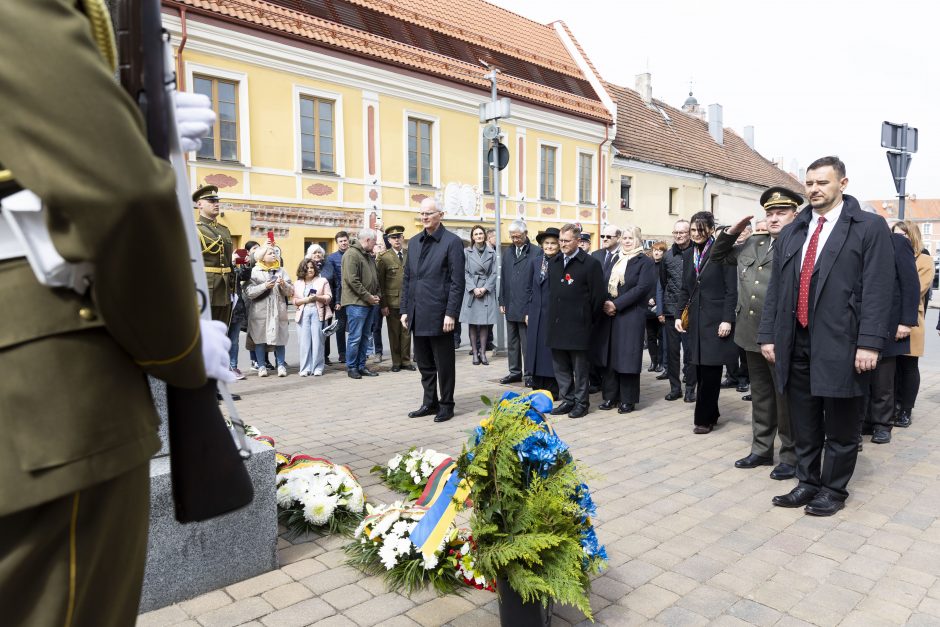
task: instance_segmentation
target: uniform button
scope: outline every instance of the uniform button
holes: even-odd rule
[[[759,265],[758,270],[762,270],[762,266],[760,266]]]
[[[92,308],[88,307],[81,307],[78,313],[81,318],[86,321],[94,321],[97,317],[96,313]]]
[[[756,295],[752,294],[751,298],[753,299],[751,300],[756,299]]]
[[[755,284],[759,284],[759,280],[755,280]]]
[[[749,314],[752,315],[754,314],[754,311],[753,310],[749,310]]]

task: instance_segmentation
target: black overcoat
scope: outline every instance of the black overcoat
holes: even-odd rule
[[[545,277],[541,277],[541,267],[544,256],[540,254],[532,259],[531,266],[532,272],[528,300],[527,313],[528,317],[526,350],[525,354],[526,370],[535,376],[546,377],[555,377],[551,351],[547,344],[549,307],[550,296],[549,291],[549,277],[547,268]]]
[[[506,308],[506,321],[517,322],[523,322],[527,311],[528,290],[531,277],[531,261],[542,252],[526,238],[523,255],[517,259],[515,253],[515,246],[511,245],[504,248],[502,252],[501,269],[501,279],[499,289],[498,305]]]
[[[442,335],[444,318],[446,314],[458,321],[465,285],[465,257],[461,239],[441,225],[430,236],[425,230],[411,238],[409,242],[401,291],[400,312],[408,315],[408,325],[413,335],[420,336]],[[422,255],[424,247],[426,252]]]
[[[911,253],[910,241],[900,234],[892,233],[891,238],[893,246],[895,278],[891,309],[888,323],[885,348],[882,352],[882,357],[891,357],[910,353],[910,337],[898,341],[894,340],[898,325],[912,327],[917,326],[920,300],[920,283],[915,259]]]
[[[606,287],[604,283],[602,266],[596,259],[579,249],[565,268],[563,254],[559,253],[549,263],[549,311],[548,346],[553,349],[570,350],[586,350],[590,348],[592,327],[596,317],[601,314],[602,305],[606,297]]]
[[[623,283],[618,286],[618,295],[612,299],[608,294],[607,298],[615,304],[617,311],[616,315],[612,317],[602,313],[597,322],[593,333],[591,354],[593,362],[601,367],[611,366],[615,372],[623,374],[637,374],[641,372],[643,360],[643,346],[646,333],[646,315],[650,294],[654,293],[659,274],[655,264],[646,254],[639,254],[628,261],[623,274]]]
[[[811,354],[810,367],[811,395],[822,397],[861,397],[868,375],[855,372],[856,348],[860,347],[880,351],[885,349],[893,289],[894,263],[890,233],[884,218],[863,212],[855,198],[845,194],[842,212],[822,250],[818,252],[814,272],[815,291],[810,300],[810,322]],[[783,393],[787,386],[797,321],[796,313],[803,245],[806,240],[812,212],[808,207],[783,229],[776,242],[772,273],[758,335],[759,344],[774,344],[778,390]]]
[[[677,306],[677,319],[691,296],[688,332],[690,363],[696,365],[719,366],[738,360],[738,349],[733,339],[737,296],[737,279],[735,267],[707,261],[712,251],[706,252],[701,273],[696,277],[693,253],[696,246],[692,245],[683,252],[683,279]],[[732,323],[732,332],[724,338],[718,336],[718,329],[722,322]],[[694,289],[698,280],[699,288]]]

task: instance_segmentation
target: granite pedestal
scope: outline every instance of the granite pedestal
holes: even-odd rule
[[[166,432],[165,392],[161,383],[151,381],[156,406],[161,414],[161,438],[164,443],[163,449],[151,460],[151,507],[147,562],[139,611],[143,613],[194,597],[258,575],[277,568],[277,527],[275,489],[275,461],[273,449],[254,440],[249,440],[252,456],[247,465],[255,493],[253,502],[245,508],[204,522],[181,524],[175,520]]]

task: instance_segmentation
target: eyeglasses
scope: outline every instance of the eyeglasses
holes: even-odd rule
[[[690,232],[688,231],[674,231],[673,230],[672,235],[676,235],[687,234]]]
[[[442,213],[439,211],[435,211],[433,212],[420,212],[419,215],[420,217],[424,218],[433,216],[439,213]]]
[[[600,238],[603,239],[612,239],[618,237],[614,235],[600,235]]]
[[[575,241],[574,239],[558,239],[558,242],[566,244]]]

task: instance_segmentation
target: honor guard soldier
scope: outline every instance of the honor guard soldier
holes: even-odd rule
[[[221,321],[228,325],[232,310],[232,297],[234,293],[234,279],[232,263],[233,244],[229,229],[217,221],[220,211],[217,185],[207,185],[196,190],[192,197],[199,212],[197,223],[208,287],[208,296],[212,319]]]
[[[0,2],[0,57],[17,61],[0,64],[0,284],[4,313],[0,325],[0,501],[0,601],[4,624],[22,626],[70,625],[125,626],[136,621],[145,564],[149,517],[149,458],[159,450],[158,419],[145,374],[182,388],[205,386],[212,350],[224,372],[227,341],[216,323],[199,324],[188,249],[170,164],[154,156],[146,141],[140,111],[115,80],[116,52],[107,8],[102,0],[30,0],[26,2]],[[140,254],[157,240],[166,255],[156,276],[142,281]],[[12,228],[17,211],[42,216],[29,233]]]
[[[414,371],[416,369],[411,360],[411,332],[402,326],[400,318],[400,296],[405,265],[407,261],[407,252],[404,248],[404,226],[391,226],[385,229],[385,235],[389,243],[387,250],[380,255],[377,261],[377,267],[381,299],[380,303],[382,315],[387,319],[390,348],[392,360],[392,372],[398,372],[402,369]]]

